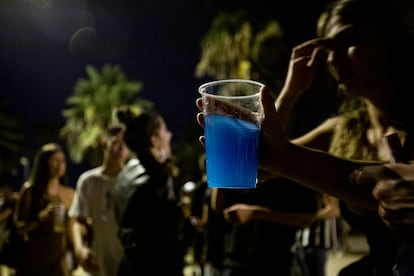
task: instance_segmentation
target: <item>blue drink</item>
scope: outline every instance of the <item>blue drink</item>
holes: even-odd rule
[[[227,116],[221,115],[210,114],[204,117],[205,127],[206,159],[207,180],[209,187],[230,188],[255,188],[257,180],[258,156],[259,127],[253,123]]]

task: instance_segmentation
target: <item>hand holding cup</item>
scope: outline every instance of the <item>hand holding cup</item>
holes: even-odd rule
[[[257,183],[259,135],[263,113],[260,101],[260,89],[265,86],[258,82],[248,80],[230,79],[206,83],[200,86],[199,91],[202,99],[196,103],[203,112],[202,116],[198,116],[199,122],[204,126],[206,157],[207,183],[209,187],[230,188],[255,188]]]

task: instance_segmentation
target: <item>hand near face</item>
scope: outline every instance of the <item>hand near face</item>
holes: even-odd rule
[[[325,55],[323,50],[325,43],[323,39],[317,38],[305,42],[293,48],[289,64],[287,76],[285,82],[284,87],[281,91],[288,91],[295,94],[297,96],[309,88],[312,84],[315,78],[320,63]]]

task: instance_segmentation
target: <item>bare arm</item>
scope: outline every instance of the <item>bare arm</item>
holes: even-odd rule
[[[73,240],[74,252],[76,258],[78,262],[85,270],[90,272],[98,270],[97,262],[95,256],[89,247],[85,243],[87,232],[87,228],[88,228],[85,224],[87,223],[87,219],[79,219],[73,218],[71,226],[71,232]]]
[[[76,219],[72,219],[71,230],[73,240],[73,244],[75,253],[75,255],[78,255],[80,251],[84,248],[84,225]]]
[[[272,209],[262,206],[258,205],[240,204],[235,204],[227,208],[223,212],[224,216],[227,221],[234,223],[238,223],[242,224],[250,221],[259,220],[265,221],[277,224],[281,224],[296,227],[304,227],[310,225],[314,221],[315,215],[311,213],[293,212],[289,212]]]
[[[373,197],[371,192],[375,184],[373,181],[354,181],[358,178],[360,168],[367,165],[382,164],[381,162],[365,161],[357,161],[336,157],[326,152],[308,148],[295,144],[288,140],[278,116],[275,108],[274,101],[266,87],[262,89],[262,101],[265,116],[262,124],[259,151],[259,168],[266,173],[285,177],[303,185],[319,191],[350,203],[354,206],[358,206],[361,210],[370,211],[377,211],[378,205],[377,200]],[[203,118],[202,113],[198,113],[197,118],[200,125],[203,125]],[[202,110],[200,97],[196,103],[199,109]],[[203,136],[199,139],[203,143]]]
[[[13,213],[13,209],[10,207],[11,208],[6,208],[4,211],[0,212],[0,223],[1,223],[7,220]]]
[[[320,150],[305,148],[311,145],[307,142],[301,141],[288,141],[284,130],[291,112],[299,96],[311,86],[323,55],[322,49],[326,46],[324,39],[312,39],[293,48],[287,75],[283,88],[275,102],[265,87],[262,91],[262,101],[265,112],[265,119],[262,124],[259,167],[266,179],[269,174],[286,177],[303,185],[338,198],[361,208],[372,211],[377,209],[377,202],[371,194],[374,183],[370,181],[365,183],[353,180],[359,176],[358,169],[365,165],[380,164],[376,162],[370,162],[356,161],[338,158]],[[203,120],[201,112],[198,117],[199,124],[203,126]],[[201,111],[201,101],[198,100],[197,105]]]
[[[38,215],[37,219],[29,219],[29,215],[32,201],[30,190],[29,183],[25,183],[22,187],[17,198],[15,210],[14,214],[14,218],[19,235],[20,234],[25,235],[27,239],[29,237],[26,235],[38,227],[41,221],[46,219],[48,212],[47,210],[42,210]]]
[[[321,53],[320,49],[321,41],[317,39],[308,41],[298,46],[293,49],[287,77],[283,89],[275,101],[275,105],[281,126],[285,129],[289,119],[290,114],[297,100],[302,94],[306,90],[311,86],[315,77],[316,70],[320,62]],[[301,146],[305,146],[314,149],[328,152],[334,131],[340,117],[338,116],[326,120],[320,125],[303,135],[290,141],[292,143]],[[322,216],[329,215],[329,213],[339,211],[339,206],[335,206],[334,203],[327,202],[326,206],[318,212],[317,216]],[[355,205],[355,202],[348,202],[351,208],[357,212],[366,212],[365,207],[360,210],[359,203]]]
[[[225,206],[225,197],[226,191],[225,189],[213,188],[212,187],[210,202],[213,210],[218,211],[220,212],[224,210]]]
[[[273,100],[266,88],[262,90],[262,102],[265,112],[265,118],[262,124],[261,140],[259,161],[260,169],[286,177],[301,184],[324,193],[357,205],[362,208],[368,210],[376,210],[378,205],[371,193],[374,183],[367,183],[364,185],[354,185],[352,179],[355,174],[361,166],[379,163],[375,162],[368,162],[356,161],[335,157],[323,151],[306,148],[300,145],[297,145],[287,140],[274,105]]]
[[[312,39],[301,44],[293,48],[290,60],[287,74],[284,85],[275,102],[275,107],[278,112],[280,121],[284,130],[288,123],[291,112],[297,100],[313,83],[318,68],[321,61],[322,54],[321,47],[323,47],[323,39]]]
[[[253,205],[242,203],[237,203],[226,208],[226,194],[230,192],[226,189],[213,188],[211,198],[212,202],[212,208],[217,211],[222,212],[225,219],[232,223],[241,223],[241,224],[256,220],[260,220],[269,222],[297,227],[302,227],[310,225],[315,220],[315,213],[293,212],[282,211],[259,205]]]

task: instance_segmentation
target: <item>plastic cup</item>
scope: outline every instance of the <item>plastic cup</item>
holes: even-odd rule
[[[54,229],[53,227],[54,232],[58,233],[66,231],[65,230],[66,214],[66,210],[64,204],[62,203],[58,203],[54,208]]]
[[[204,121],[204,131],[205,141],[207,182],[209,187],[218,188],[255,188],[257,183],[258,163],[258,154],[259,136],[261,124],[263,117],[263,111],[260,99],[260,91],[264,84],[252,80],[232,79],[225,79],[206,83],[201,85],[198,90],[202,97]]]

